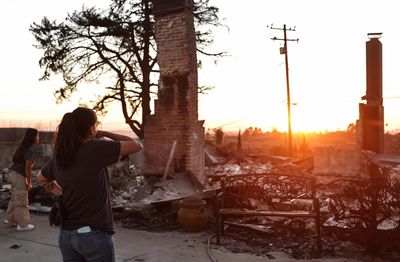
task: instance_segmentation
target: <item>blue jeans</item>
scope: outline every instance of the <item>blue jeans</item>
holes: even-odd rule
[[[59,236],[59,246],[63,257],[63,261],[74,262],[94,261],[97,262],[115,262],[115,257],[114,246],[111,234],[102,231],[96,230],[86,233],[78,233],[77,230],[61,230]]]

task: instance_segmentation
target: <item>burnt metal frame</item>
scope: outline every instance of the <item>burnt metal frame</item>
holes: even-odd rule
[[[221,235],[224,235],[224,220],[225,216],[262,216],[314,218],[315,226],[317,237],[317,246],[319,253],[321,250],[321,236],[320,209],[319,200],[316,195],[315,177],[309,176],[275,173],[264,173],[262,174],[250,174],[229,176],[221,178],[221,191],[217,194],[216,201],[216,230],[217,244],[220,244]],[[228,197],[239,198],[253,198],[271,204],[273,200],[277,200],[282,201],[296,199],[305,199],[312,200],[313,206],[313,211],[293,210],[288,211],[276,209],[268,210],[251,210],[244,208],[230,208],[225,205],[225,201]]]

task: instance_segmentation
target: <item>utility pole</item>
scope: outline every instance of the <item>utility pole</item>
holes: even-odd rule
[[[290,41],[294,41],[298,42],[299,41],[298,37],[297,39],[289,39],[288,40],[286,31],[295,31],[295,27],[293,28],[287,28],[285,23],[283,27],[284,28],[281,28],[273,27],[273,25],[269,26],[271,29],[276,30],[283,30],[284,34],[284,39],[280,38],[274,37],[270,39],[275,40],[283,41],[285,46],[280,48],[280,54],[284,54],[285,56],[286,81],[287,99],[288,129],[288,154],[289,156],[293,156],[293,141],[292,137],[291,118],[291,105],[290,94],[289,75],[288,54],[287,42]]]

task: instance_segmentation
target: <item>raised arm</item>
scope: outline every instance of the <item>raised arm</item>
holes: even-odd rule
[[[96,138],[106,137],[113,140],[118,141],[120,141],[120,155],[127,155],[135,153],[139,151],[143,148],[142,144],[138,141],[128,136],[123,135],[110,132],[101,130],[98,130],[96,134]]]

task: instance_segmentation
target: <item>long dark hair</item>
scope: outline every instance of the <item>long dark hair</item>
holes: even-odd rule
[[[24,161],[24,157],[26,150],[28,150],[35,142],[36,137],[38,134],[38,130],[33,128],[27,128],[23,137],[14,154],[12,159],[13,163],[19,163]]]
[[[94,111],[90,109],[82,107],[77,107],[74,111],[67,113],[63,116],[62,120],[58,127],[54,151],[54,156],[59,167],[69,167],[74,160],[75,154],[78,150],[84,141],[90,134],[91,127],[97,123],[97,117]]]

